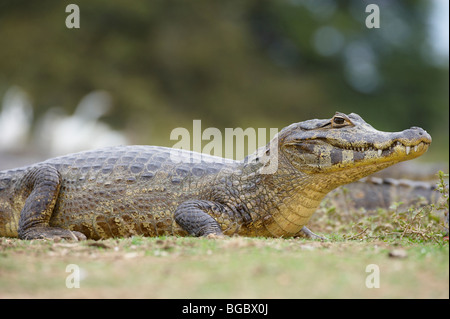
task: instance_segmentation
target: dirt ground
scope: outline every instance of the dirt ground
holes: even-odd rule
[[[78,242],[24,241],[6,238],[0,238],[0,298],[449,298],[449,258],[448,243],[415,243],[406,241],[389,243],[383,241],[335,240],[325,242],[297,239],[233,238],[217,239],[164,237],[157,238],[133,238]],[[379,287],[372,287],[379,281]]]

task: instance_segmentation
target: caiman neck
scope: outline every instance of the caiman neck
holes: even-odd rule
[[[254,185],[251,193],[247,187],[243,193],[248,195],[246,203],[250,203],[249,211],[253,221],[250,226],[241,228],[241,235],[251,235],[256,231],[260,234],[277,237],[282,236],[293,236],[299,232],[308,222],[311,216],[317,208],[321,201],[328,191],[323,189],[321,183],[315,183],[315,179],[310,175],[297,171],[292,167],[283,163],[279,163],[278,169],[272,174],[262,174],[260,170],[261,165],[253,163],[247,165],[243,175],[244,185]]]

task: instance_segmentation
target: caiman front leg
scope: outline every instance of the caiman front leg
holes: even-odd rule
[[[174,214],[175,221],[186,231],[193,236],[205,236],[212,235],[221,237],[224,236],[222,228],[218,221],[212,216],[219,216],[222,214],[228,215],[227,210],[223,205],[211,201],[201,200],[193,200],[184,202],[178,206]]]
[[[59,172],[52,166],[48,165],[44,165],[35,168],[26,174],[20,184],[23,189],[30,194],[26,197],[25,204],[20,214],[18,229],[18,234],[19,238],[28,240],[33,239],[61,239],[82,240],[87,239],[85,235],[79,232],[56,227],[51,227],[49,224],[58,195],[61,183],[61,178]]]

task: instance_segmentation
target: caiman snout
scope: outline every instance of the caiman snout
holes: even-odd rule
[[[404,139],[409,140],[409,144],[412,146],[419,144],[421,142],[425,143],[430,144],[432,140],[431,136],[423,129],[419,127],[414,126],[409,129],[402,131],[399,137],[400,139]]]
[[[379,156],[384,155],[385,157],[389,157],[397,161],[401,161],[411,159],[419,156],[426,152],[432,140],[430,135],[423,129],[419,127],[414,126],[409,129],[400,132],[394,133],[388,133],[387,138],[389,139],[384,142],[382,148],[380,144],[379,148],[384,150],[378,154]]]
[[[416,134],[428,136],[428,137],[431,141],[431,136],[423,129],[420,127],[414,126],[409,129],[410,130],[416,131]]]

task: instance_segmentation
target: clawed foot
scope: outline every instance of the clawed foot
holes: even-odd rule
[[[224,239],[226,236],[222,234],[217,234],[211,233],[205,236],[203,236],[209,239]]]
[[[299,237],[300,237],[317,240],[325,241],[329,240],[326,238],[316,234],[311,231],[306,227],[303,227],[297,235]]]
[[[64,239],[69,240],[77,241],[86,240],[87,238],[83,233],[76,231],[72,231],[65,229],[54,227],[36,227],[29,230],[19,238],[27,240],[38,239],[43,239],[57,241]]]

